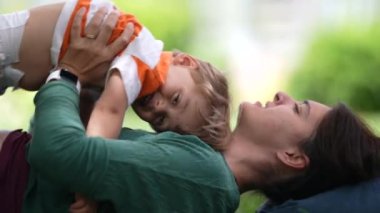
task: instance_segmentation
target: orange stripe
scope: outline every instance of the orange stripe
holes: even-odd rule
[[[140,92],[139,97],[142,97],[150,94],[156,91],[161,86],[165,83],[170,64],[171,64],[172,57],[172,53],[170,52],[162,52],[160,58],[160,59],[157,65],[153,70],[149,70],[149,68],[145,63],[141,62],[138,58],[134,57],[138,67],[138,71],[140,82],[142,83],[142,87]]]
[[[59,59],[60,61],[66,52],[70,43],[70,40],[71,28],[73,24],[74,18],[76,14],[82,6],[86,8],[86,11],[83,17],[81,25],[81,35],[83,38],[84,34],[84,29],[86,21],[88,11],[90,6],[91,0],[78,0],[78,1],[71,15],[65,31],[63,42],[61,47],[60,56],[59,54]]]
[[[85,7],[86,11],[82,21],[81,28],[81,36],[84,37],[85,27],[88,12],[90,8],[91,0],[78,0],[78,1],[71,16],[65,31],[64,38],[61,49],[59,57],[59,61],[63,56],[66,52],[69,46],[70,40],[71,28],[76,14],[79,10],[80,8]],[[141,32],[142,28],[142,26],[133,15],[124,13],[125,12],[119,11],[121,15],[120,15],[116,26],[113,31],[109,40],[108,43],[112,43],[115,40],[121,35],[125,28],[128,22],[129,23],[130,22],[134,24],[134,33],[131,38],[130,41],[134,41],[132,40]]]

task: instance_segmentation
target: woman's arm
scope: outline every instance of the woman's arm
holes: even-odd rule
[[[35,123],[32,142],[28,154],[29,163],[42,175],[58,184],[68,188],[71,191],[78,191],[87,194],[91,194],[94,187],[102,177],[105,170],[108,151],[105,145],[105,139],[101,138],[92,138],[86,137],[85,130],[83,126],[78,113],[79,109],[78,92],[73,84],[63,80],[50,82],[43,86],[37,94],[34,100],[36,108],[35,119]],[[101,69],[97,69],[100,64],[104,64],[105,61],[110,62],[114,55],[124,48],[129,38],[133,31],[133,27],[126,28],[124,33],[115,41],[109,45],[106,44],[112,31],[113,22],[116,22],[118,17],[117,13],[110,13],[102,25],[98,26],[100,31],[97,39],[84,38],[80,36],[80,25],[84,10],[76,15],[72,28],[71,41],[70,47],[62,60],[62,67],[71,70],[74,74],[83,73],[87,73],[84,75],[90,75],[101,76],[98,72],[105,72]],[[109,58],[109,60],[104,60],[104,57]]]
[[[92,88],[87,87],[83,88],[83,86],[80,93],[80,104],[79,102],[80,115],[82,122],[85,127],[87,127],[91,114],[94,108],[95,104],[99,98],[101,94],[101,88],[97,88],[91,87]]]
[[[81,122],[79,115],[79,96],[74,85],[63,81],[54,81],[43,86],[37,94],[34,100],[36,109],[34,118],[35,125],[32,133],[33,137],[28,153],[28,160],[31,166],[42,175],[58,184],[70,189],[84,193],[91,193],[92,188],[102,176],[104,170],[106,166],[104,162],[108,154],[105,145],[105,140],[101,138],[92,138],[86,137],[85,130]],[[95,169],[95,165],[99,166],[100,170]]]

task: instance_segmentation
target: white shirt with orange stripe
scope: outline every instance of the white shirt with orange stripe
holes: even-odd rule
[[[156,40],[147,28],[141,25],[133,15],[127,14],[121,12],[118,22],[111,36],[110,42],[116,39],[122,32],[128,22],[134,23],[134,34],[127,48],[120,53],[114,60],[111,66],[110,70],[114,69],[118,69],[121,74],[129,103],[129,105],[138,97],[147,95],[155,91],[165,82],[171,59],[171,53],[167,52],[162,52],[163,44],[160,40]],[[51,48],[51,59],[53,64],[57,64],[68,48],[71,26],[76,13],[80,8],[84,7],[88,10],[85,15],[85,22],[82,27],[82,33],[85,27],[98,9],[105,7],[110,11],[116,7],[110,1],[104,0],[70,0],[65,3],[56,25]]]

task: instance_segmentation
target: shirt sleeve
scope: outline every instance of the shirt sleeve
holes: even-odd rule
[[[31,166],[39,173],[43,176],[73,192],[80,192],[86,194],[92,194],[95,187],[102,178],[106,169],[108,152],[105,146],[105,139],[86,137],[85,130],[79,116],[79,100],[78,93],[73,85],[68,82],[60,81],[55,81],[44,85],[37,94],[34,100],[35,107],[34,127],[32,131],[33,138],[28,153],[28,160]]]

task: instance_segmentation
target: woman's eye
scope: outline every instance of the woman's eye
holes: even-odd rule
[[[279,94],[275,94],[275,101],[279,101]]]
[[[297,114],[301,113],[300,112],[299,106],[296,102],[294,105],[294,112]]]

